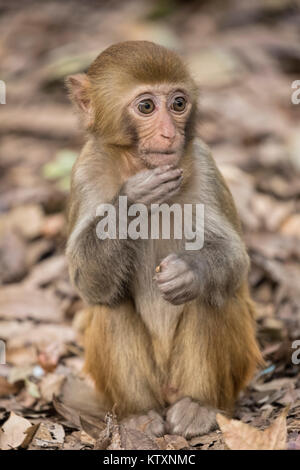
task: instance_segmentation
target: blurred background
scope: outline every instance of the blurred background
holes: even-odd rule
[[[115,42],[126,40],[150,40],[177,50],[183,55],[201,89],[198,133],[211,147],[216,160],[232,191],[243,223],[245,239],[252,261],[250,284],[258,312],[258,336],[267,367],[258,374],[240,404],[236,417],[262,428],[287,404],[291,404],[288,420],[290,442],[296,439],[300,414],[300,365],[292,363],[293,341],[300,339],[300,104],[292,104],[292,82],[300,78],[300,5],[298,1],[286,0],[240,1],[236,0],[186,1],[165,0],[59,1],[12,0],[0,2],[0,79],[6,83],[6,104],[0,104],[0,337],[6,344],[6,365],[0,365],[0,426],[12,411],[35,424],[63,423],[63,437],[51,447],[84,448],[89,445],[76,430],[58,419],[52,404],[52,393],[58,393],[66,375],[80,372],[82,365],[82,343],[79,333],[84,306],[69,283],[65,256],[65,211],[71,168],[84,141],[64,86],[65,75],[83,71],[103,49]],[[218,446],[218,437],[214,434],[210,448]],[[199,441],[196,446],[204,449],[208,442]],[[35,449],[41,441],[29,444]]]

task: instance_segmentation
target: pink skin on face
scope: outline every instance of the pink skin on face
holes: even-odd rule
[[[139,154],[148,167],[153,167],[170,164],[177,166],[183,153],[184,143],[184,131],[186,122],[191,108],[191,104],[187,95],[184,91],[164,86],[158,86],[150,91],[139,94],[132,102],[128,108],[135,122],[139,137],[139,142],[138,150]]]

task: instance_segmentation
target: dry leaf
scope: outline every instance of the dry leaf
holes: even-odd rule
[[[23,383],[22,381],[18,381],[15,383],[9,383],[5,377],[0,376],[0,397],[4,397],[10,395],[14,395],[18,393],[21,389],[23,387]]]
[[[24,282],[27,288],[32,287],[32,288],[41,286],[42,287],[47,285],[57,280],[61,276],[67,276],[67,263],[65,255],[60,255],[56,256],[53,256],[42,261],[37,264],[32,268],[30,273]]]
[[[72,327],[65,324],[36,324],[29,321],[23,322],[1,322],[1,333],[4,338],[8,338],[8,349],[12,347],[16,348],[31,344],[39,346],[40,350],[54,343],[58,344],[69,343],[75,340],[76,335]],[[31,335],[34,327],[34,335]],[[5,334],[2,333],[4,331]]]
[[[296,439],[293,439],[288,442],[288,450],[300,450],[300,435],[299,433]]]
[[[192,446],[201,446],[201,449],[206,449],[210,447],[214,446],[215,443],[220,441],[221,439],[220,438],[221,434],[219,431],[215,431],[204,435],[198,436],[196,436],[189,440],[189,445]]]
[[[14,347],[9,347],[6,354],[6,359],[7,363],[20,367],[22,366],[34,364],[37,362],[37,354],[36,349],[34,346],[24,345],[26,346]]]
[[[123,449],[128,450],[154,450],[159,449],[158,444],[147,434],[137,429],[128,428],[124,425],[120,425],[119,428],[120,428],[121,444]],[[113,447],[109,446],[108,448],[110,449]],[[112,442],[114,438],[114,433],[113,435]]]
[[[281,229],[281,233],[285,234],[286,235],[299,238],[300,236],[300,214],[293,214],[288,218],[282,226]]]
[[[65,380],[65,376],[61,374],[49,373],[44,377],[43,377],[39,386],[42,397],[46,402],[51,402],[53,397],[53,395],[58,395],[60,392],[63,384]]]
[[[161,450],[175,450],[188,449],[190,448],[188,443],[184,437],[177,435],[164,435],[163,437],[157,438],[155,440]]]
[[[82,428],[85,433],[89,435],[92,439],[97,440],[101,439],[100,438],[100,434],[104,431],[106,430],[106,426],[104,422],[105,421],[100,421],[99,418],[92,417],[92,416],[89,417],[85,416],[87,417],[80,416],[80,423]]]
[[[62,233],[66,222],[64,215],[59,213],[60,214],[57,214],[51,215],[45,218],[41,230],[42,235],[43,235],[48,238],[52,238]]]
[[[130,428],[123,425],[114,425],[113,427],[110,444],[107,448],[109,450],[158,450],[159,448],[158,444],[147,434],[137,429]]]
[[[1,229],[1,221],[0,224],[0,284],[20,281],[27,272],[28,267],[26,261],[26,253],[27,247],[20,235],[11,229],[6,230]]]
[[[217,414],[217,422],[223,434],[223,437],[226,444],[231,450],[282,450],[286,449],[287,431],[286,420],[287,412],[287,408],[272,424],[271,426],[263,431],[261,431],[254,427],[240,421],[232,419],[231,420],[220,414]]]
[[[16,207],[9,212],[4,214],[0,218],[0,224],[6,224],[7,226],[17,230],[24,238],[29,239],[33,239],[40,235],[44,216],[43,212],[40,206],[35,204],[27,205]]]
[[[3,450],[15,449],[21,446],[27,437],[26,432],[32,425],[31,425],[30,421],[24,418],[17,415],[13,412],[11,412],[9,417],[2,427],[0,434],[0,449]]]
[[[64,442],[65,434],[63,426],[61,424],[48,422],[42,422],[39,426],[33,438],[31,448],[47,448],[51,447],[58,448],[62,446]]]
[[[66,352],[66,345],[59,343],[54,342],[48,345],[44,348],[38,353],[38,362],[41,367],[47,372],[53,372],[56,368],[58,364],[59,360]]]
[[[23,320],[27,318],[32,318],[40,321],[59,322],[62,320],[63,312],[59,301],[55,295],[50,291],[30,287],[23,284],[11,284],[0,288],[0,314],[3,319],[18,319]]]
[[[96,440],[87,433],[85,431],[81,431],[80,434],[80,440],[83,444],[94,447]]]
[[[78,410],[72,409],[74,408],[69,407],[63,403],[61,401],[58,397],[54,396],[53,399],[53,403],[54,407],[58,414],[59,414],[66,419],[65,420],[69,423],[67,424],[73,424],[75,428],[79,428],[80,426],[80,417],[78,413]]]

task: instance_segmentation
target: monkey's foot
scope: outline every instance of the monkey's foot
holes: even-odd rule
[[[122,424],[129,428],[136,429],[140,431],[144,432],[152,437],[158,437],[164,435],[165,431],[165,425],[164,421],[162,417],[159,413],[154,410],[150,410],[147,414],[143,415],[136,415],[130,416],[122,420]]]
[[[192,437],[208,433],[216,428],[216,410],[210,407],[202,406],[198,403],[194,401],[189,397],[186,397],[181,399],[170,407],[167,412],[166,419],[166,425],[167,431],[171,434],[181,435],[188,439],[192,438]]]

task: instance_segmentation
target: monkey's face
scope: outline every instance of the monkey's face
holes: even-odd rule
[[[187,91],[177,86],[165,85],[143,86],[130,103],[128,109],[130,124],[134,129],[137,153],[147,167],[152,168],[167,164],[179,165],[178,164],[183,154],[187,142],[186,135],[187,126],[191,114],[192,104]]]

